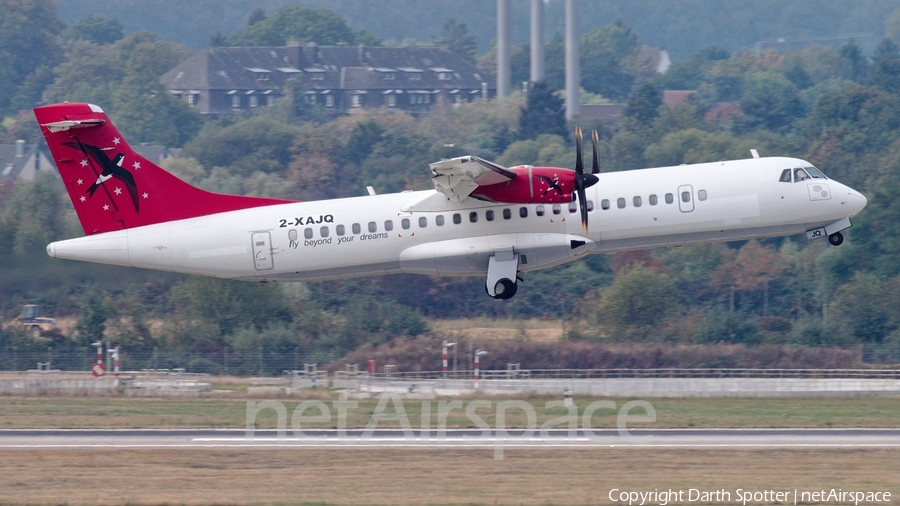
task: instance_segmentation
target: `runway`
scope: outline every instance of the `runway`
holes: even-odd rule
[[[749,449],[806,448],[826,449],[879,448],[900,448],[900,429],[855,428],[849,429],[634,429],[621,432],[613,429],[581,430],[574,431],[560,430],[536,431],[481,429],[447,430],[444,434],[436,431],[404,430],[305,430],[298,434],[290,430],[280,433],[274,430],[212,429],[189,430],[185,429],[45,429],[0,430],[0,449],[58,449],[75,448],[122,449],[149,449],[234,448],[255,449],[289,448],[343,449],[366,448],[400,449],[455,448],[582,448],[681,448],[714,449],[745,448]]]

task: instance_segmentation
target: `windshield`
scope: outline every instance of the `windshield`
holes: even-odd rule
[[[805,167],[806,172],[813,178],[816,179],[827,179],[827,177],[820,171],[814,167],[810,166],[809,167]]]

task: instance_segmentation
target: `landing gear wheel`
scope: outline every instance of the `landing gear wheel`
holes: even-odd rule
[[[834,246],[838,246],[842,244],[844,240],[844,239],[843,235],[839,232],[835,232],[837,233],[831,234],[828,238],[829,242]]]
[[[514,281],[507,278],[500,279],[495,285],[494,290],[495,294],[492,298],[503,300],[511,299],[517,292],[517,283]]]

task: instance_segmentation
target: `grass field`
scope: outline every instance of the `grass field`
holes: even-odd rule
[[[204,428],[245,427],[246,421],[247,398],[139,398],[117,397],[0,397],[0,428]],[[656,410],[657,422],[643,426],[659,428],[684,427],[900,427],[900,399],[888,397],[846,398],[813,398],[668,398],[646,399]],[[544,409],[546,402],[560,398],[548,396],[523,396],[506,398],[479,397],[493,402],[490,409],[478,409],[479,415],[490,422],[494,420],[497,401],[505,399],[523,400],[535,407],[538,423],[566,414],[565,408]],[[348,427],[365,427],[377,405],[378,399],[358,400],[358,408],[348,411]],[[402,404],[413,427],[421,426],[422,401],[405,400]],[[600,409],[593,417],[594,427],[615,427],[617,411]],[[472,423],[461,409],[455,409],[447,418],[447,427],[471,427]],[[258,413],[257,428],[274,428],[277,420],[274,410],[264,410]],[[527,423],[522,410],[509,410],[506,417],[508,427],[523,426]],[[321,391],[306,397],[321,400],[331,409],[338,397],[334,392]],[[578,397],[574,400],[581,414],[586,406],[599,398]],[[279,399],[286,406],[288,417],[302,398]],[[431,401],[431,426],[436,427],[438,400]],[[336,426],[336,409],[331,422],[310,425],[325,428]],[[620,407],[631,399],[611,399]],[[464,407],[475,398],[461,398]],[[386,412],[393,412],[393,405],[388,402]],[[307,414],[318,414],[314,409]]]
[[[900,492],[900,473],[896,472],[900,451],[884,450],[856,451],[741,451],[608,449],[604,450],[531,450],[509,451],[504,461],[494,461],[490,450],[277,450],[176,451],[172,450],[7,451],[0,460],[0,503],[57,504],[370,504],[610,504],[610,489],[633,490],[712,490],[723,489],[732,493],[730,504],[738,503],[735,490],[816,490],[836,488],[852,490]]]

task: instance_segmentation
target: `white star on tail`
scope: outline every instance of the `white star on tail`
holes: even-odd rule
[[[134,162],[133,167],[135,169],[140,169],[140,162]]]
[[[87,159],[82,159],[80,163],[81,167],[86,167],[88,164],[89,163]]]
[[[103,208],[104,211],[108,211],[109,209],[109,205],[104,205]]]
[[[145,200],[146,199],[149,197],[149,194],[145,192],[145,193],[142,194],[142,196]]]
[[[83,180],[81,179],[79,179],[76,181],[78,185],[82,185],[83,184]]]
[[[120,138],[116,137],[113,140],[113,144],[116,145],[117,145],[121,142]]]
[[[122,191],[122,189],[118,187],[116,187],[114,191],[115,194],[117,195],[121,195]]]
[[[84,202],[86,201],[86,197],[82,196],[80,198],[80,202]]]

